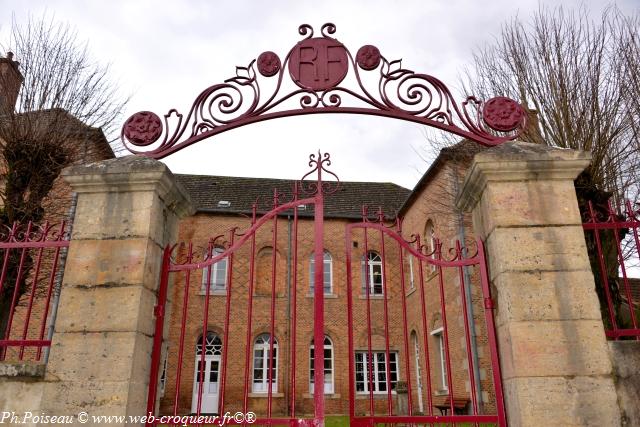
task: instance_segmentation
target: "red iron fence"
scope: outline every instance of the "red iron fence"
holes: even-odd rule
[[[39,226],[30,222],[25,225],[16,223],[0,232],[0,258],[1,262],[0,279],[0,339],[0,360],[20,360],[41,361],[44,348],[50,347],[51,342],[51,318],[55,316],[54,302],[59,292],[62,275],[62,251],[69,246],[69,236],[65,222],[55,225],[47,223]]]
[[[614,208],[610,202],[603,206],[588,202],[588,209],[583,218],[583,225],[592,268],[600,301],[607,338],[616,340],[635,337],[640,340],[639,320],[640,316],[640,240],[638,230],[640,226],[640,210],[634,208],[631,202],[627,201],[622,207]]]

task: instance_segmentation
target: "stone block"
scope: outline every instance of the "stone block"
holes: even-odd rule
[[[162,249],[154,242],[147,238],[138,238],[122,240],[71,240],[63,282],[63,286],[87,286],[133,284],[141,284],[154,291],[158,284],[162,260]]]
[[[15,414],[24,416],[24,413],[28,411],[35,413],[39,413],[41,406],[44,382],[25,381],[6,379],[0,379],[0,424],[2,424],[2,412],[14,412]]]
[[[492,280],[499,274],[506,271],[538,271],[591,270],[587,254],[583,231],[581,226],[550,226],[546,227],[497,228],[487,237],[486,250],[488,254],[490,279]]]
[[[155,328],[155,319],[153,312],[156,301],[155,293],[140,285],[127,285],[118,287],[102,286],[84,287],[66,286],[61,294],[58,314],[56,322],[56,333],[73,332],[140,332],[149,336],[153,335]]]
[[[552,377],[518,378],[503,380],[503,385],[507,410],[509,426],[514,427],[579,427],[590,426],[595,427],[620,426],[620,419],[615,396],[614,386],[611,378],[605,377]]]
[[[572,181],[508,181],[506,182],[494,182],[487,186],[480,200],[480,209],[484,212],[491,212],[491,215],[483,215],[481,226],[486,234],[490,234],[495,227],[503,227],[524,226],[531,227],[551,224],[556,225],[581,225],[581,220],[575,195],[575,188]],[[501,209],[495,209],[498,205]]]
[[[134,381],[148,381],[149,369],[152,347],[152,337],[134,332],[103,332],[99,333],[62,333],[54,334],[46,377],[48,380],[67,381],[79,381],[80,379],[93,382],[108,381],[121,381],[125,382]]]
[[[591,270],[581,271],[540,271],[506,272],[500,273],[493,279],[493,283],[498,292],[494,295],[496,303],[496,324],[502,324],[513,321],[560,320],[580,319],[601,320],[601,314]]]
[[[602,322],[597,320],[571,320],[573,321],[521,322],[510,322],[497,328],[502,373],[503,379],[526,377],[541,377],[591,375],[611,375],[611,364],[606,344]]]
[[[130,383],[125,381],[93,380],[79,379],[75,381],[56,381],[45,383],[43,397],[42,410],[48,414],[57,415],[77,414],[82,411],[90,415],[126,415],[126,410]]]
[[[152,191],[141,191],[137,192],[109,192],[84,194],[78,198],[73,234],[73,240],[80,240],[93,239],[97,240],[145,237],[149,237],[161,246],[167,243],[163,241],[163,223],[162,219],[163,209],[162,202],[156,193]]]

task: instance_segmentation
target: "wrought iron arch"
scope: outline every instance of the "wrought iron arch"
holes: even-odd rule
[[[388,61],[374,45],[365,45],[359,48],[355,56],[340,42],[332,36],[336,31],[336,25],[328,23],[321,27],[321,37],[313,37],[314,31],[310,25],[303,24],[297,30],[304,37],[282,59],[272,51],[263,52],[246,67],[236,66],[236,76],[209,87],[199,94],[186,116],[172,108],[163,118],[150,111],[138,112],[126,120],[121,133],[122,142],[131,152],[159,159],[204,139],[244,125],[282,117],[327,113],[365,114],[405,120],[440,129],[474,141],[485,146],[493,146],[518,137],[525,127],[526,113],[520,104],[510,98],[496,97],[483,102],[471,96],[458,104],[445,84],[433,76],[402,68],[401,60]],[[362,76],[378,70],[377,86],[366,84]],[[350,73],[357,83],[351,88],[340,85]],[[263,92],[264,83],[270,79],[275,79],[272,90]],[[292,83],[298,87],[291,90],[283,89],[283,84]]]

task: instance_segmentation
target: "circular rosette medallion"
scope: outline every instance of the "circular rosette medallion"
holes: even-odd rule
[[[279,72],[281,68],[281,62],[277,54],[271,51],[266,51],[259,55],[257,62],[258,71],[265,77],[269,77],[273,76]]]
[[[163,128],[161,120],[155,113],[147,111],[143,111],[134,114],[126,121],[123,127],[123,133],[128,141],[137,146],[147,146],[158,140],[162,133]]]
[[[526,114],[522,106],[512,99],[504,97],[496,97],[488,100],[484,105],[482,113],[485,123],[491,128],[498,131],[508,132],[516,129],[524,124]]]
[[[372,45],[366,45],[361,47],[358,51],[356,55],[356,61],[359,66],[364,70],[369,71],[373,70],[378,67],[381,61],[381,56],[380,52],[378,48]]]
[[[347,51],[343,44],[332,38],[310,38],[300,42],[292,49],[289,61],[289,71],[293,81],[300,87],[318,92],[330,89],[338,85],[346,76],[348,69]]]

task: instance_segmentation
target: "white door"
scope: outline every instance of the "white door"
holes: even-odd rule
[[[202,386],[201,414],[218,414],[219,389],[220,355],[205,355]],[[197,354],[195,368],[191,413],[197,413],[198,401],[198,394],[200,390],[200,380],[201,356]]]

